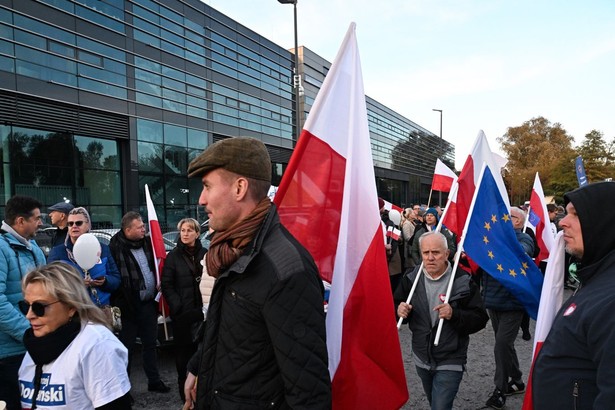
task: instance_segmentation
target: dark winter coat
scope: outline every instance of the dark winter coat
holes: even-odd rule
[[[114,260],[111,254],[109,246],[101,243],[101,249],[100,262],[88,271],[92,279],[100,279],[105,276],[105,281],[102,286],[96,289],[96,293],[92,292],[92,288],[88,288],[88,293],[95,304],[101,307],[110,304],[110,294],[119,288],[121,281],[120,273]],[[72,253],[74,245],[70,239],[64,243],[53,248],[50,252],[47,259],[48,263],[55,261],[62,261],[74,267],[85,278],[85,272],[72,257],[69,256],[69,252]]]
[[[577,273],[581,283],[579,288],[556,315],[550,331],[537,357],[533,372],[533,401],[535,410],[550,409],[611,409],[615,403],[615,315],[615,245],[615,213],[612,209],[615,198],[615,185],[611,182],[589,184],[565,195],[565,201],[573,203],[581,225],[584,249]]]
[[[276,208],[272,206],[259,231],[236,262],[218,277],[211,296],[198,374],[197,405],[199,409],[287,409],[291,408],[330,409],[331,397],[323,304],[324,290],[313,259],[305,249],[280,223]]]
[[[202,272],[201,262],[206,252],[198,239],[195,243],[195,249],[193,254],[188,253],[186,247],[180,240],[175,248],[167,254],[164,265],[161,280],[161,289],[169,308],[172,321],[174,341],[178,344],[188,344],[192,343],[191,328],[194,324],[203,320],[201,295],[199,289],[199,283]]]
[[[412,350],[423,363],[433,366],[452,365],[466,365],[469,335],[485,328],[488,318],[479,291],[468,273],[458,268],[455,277],[449,303],[452,309],[452,316],[450,320],[444,320],[441,334],[438,346],[433,346],[438,326],[438,321],[432,326],[430,309],[426,295],[424,274],[420,272],[419,282],[410,303],[412,307],[411,313],[406,321],[412,333]],[[395,292],[394,297],[396,307],[407,299],[417,274],[419,274],[419,266],[405,274]]]

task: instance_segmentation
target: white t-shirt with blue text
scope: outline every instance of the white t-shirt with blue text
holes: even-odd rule
[[[88,323],[66,349],[52,362],[43,366],[42,378],[37,400],[37,409],[43,410],[78,409],[93,409],[104,405],[128,393],[131,387],[127,371],[128,353],[125,347],[110,330],[99,324]],[[35,363],[27,352],[19,370],[19,380],[21,396],[22,409],[31,409],[34,390]]]

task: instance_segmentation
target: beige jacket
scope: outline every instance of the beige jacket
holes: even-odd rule
[[[201,279],[199,286],[200,292],[201,293],[204,310],[208,308],[209,303],[215,282],[215,278],[209,275],[207,271],[206,262],[207,255],[206,253],[202,261],[203,269]]]

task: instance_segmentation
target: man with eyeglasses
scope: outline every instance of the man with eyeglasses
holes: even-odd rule
[[[39,227],[42,223],[40,209],[43,205],[37,200],[31,197],[15,195],[8,200],[5,207],[0,236],[0,400],[6,401],[8,410],[20,409],[20,392],[18,382],[18,370],[26,350],[22,342],[25,331],[30,327],[30,323],[20,311],[17,304],[23,299],[21,289],[21,280],[31,270],[46,263],[44,254],[33,239]]]

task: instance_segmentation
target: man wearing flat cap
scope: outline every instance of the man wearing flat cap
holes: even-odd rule
[[[203,188],[198,204],[205,206],[209,219],[209,226],[216,231],[205,259],[204,273],[216,278],[209,305],[203,342],[188,367],[189,373],[186,383],[186,409],[195,404],[197,409],[240,408],[295,408],[328,409],[332,406],[325,332],[325,317],[323,307],[324,290],[312,257],[298,241],[281,225],[276,207],[267,196],[271,181],[271,161],[265,145],[254,138],[230,138],[214,143],[190,163],[188,171],[190,177],[201,177]],[[200,378],[195,392],[195,374]]]
[[[64,202],[60,202],[53,205],[48,208],[48,213],[51,220],[51,224],[57,228],[52,238],[51,248],[64,243],[68,232],[67,221],[69,212],[75,207],[72,204]]]

